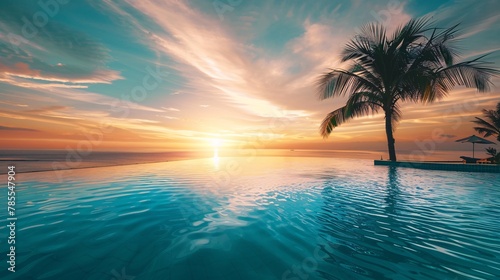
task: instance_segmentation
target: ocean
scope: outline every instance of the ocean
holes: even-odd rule
[[[1,150],[0,155],[0,174],[7,174],[7,166],[15,165],[17,172],[30,172],[51,171],[121,165],[138,164],[200,158],[209,158],[214,156],[214,150],[188,151],[146,152],[107,152],[97,151],[86,154],[79,153],[74,150]],[[321,157],[367,159],[388,159],[387,151],[354,150],[330,150],[282,149],[241,149],[237,150],[225,149],[219,149],[217,153],[219,157],[243,157],[266,156],[293,157]],[[470,151],[442,151],[424,152],[416,150],[406,151],[398,151],[398,160],[437,161],[461,161],[460,156],[472,156]],[[477,151],[475,156],[486,157],[483,152]]]

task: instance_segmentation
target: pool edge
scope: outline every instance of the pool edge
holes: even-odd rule
[[[390,166],[412,168],[419,169],[432,170],[451,171],[472,172],[495,173],[500,173],[500,165],[486,164],[457,164],[447,163],[425,162],[396,161],[378,160],[374,160],[374,166]]]

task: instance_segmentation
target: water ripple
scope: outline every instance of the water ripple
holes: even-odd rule
[[[113,277],[111,271],[126,268],[127,274],[142,279],[495,279],[500,277],[500,190],[496,184],[500,179],[498,175],[475,174],[375,167],[371,161],[339,159],[256,158],[252,162],[241,159],[230,159],[241,164],[241,173],[231,176],[213,166],[210,160],[202,160],[142,165],[143,175],[130,167],[110,168],[87,180],[84,171],[69,171],[65,182],[48,184],[44,178],[26,176],[26,181],[19,184],[19,217],[18,240],[24,241],[18,246],[19,279],[100,279]],[[2,270],[0,279],[14,279]],[[221,159],[219,166],[225,166],[225,160]]]

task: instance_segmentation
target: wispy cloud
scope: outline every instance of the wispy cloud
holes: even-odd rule
[[[38,109],[25,110],[27,111],[25,112],[33,113],[37,113],[37,114],[50,112],[54,111],[70,109],[70,107],[66,106],[55,105],[53,106],[49,106]]]
[[[264,91],[272,95],[272,91],[282,91],[269,83],[274,76],[279,78],[283,73],[276,67],[271,67],[272,63],[263,63],[263,61],[251,61],[255,54],[251,45],[243,43],[223,25],[218,18],[212,18],[189,6],[186,2],[172,1],[161,2],[155,1],[146,1],[142,2],[130,1],[130,5],[153,20],[162,29],[149,32],[149,46],[157,52],[162,53],[175,59],[178,64],[175,68],[187,79],[187,87],[198,90],[197,96],[220,96],[235,106],[245,109],[249,113],[262,116],[268,116],[281,109],[283,105],[264,97]],[[111,9],[128,18],[133,18],[124,9],[114,4],[110,4]],[[136,23],[139,31],[148,30],[142,24]]]
[[[42,72],[41,70],[33,69],[26,63],[20,62],[10,65],[4,65],[0,59],[0,82],[2,82],[17,86],[31,88],[50,88],[54,87],[65,88],[87,88],[89,84],[98,84],[100,83],[109,84],[116,80],[123,79],[117,71],[102,69],[97,69],[91,73],[79,75],[69,75],[64,73],[64,71],[69,71],[72,69],[59,69],[60,73],[50,72]],[[57,66],[63,68],[66,66]]]
[[[39,130],[27,128],[17,127],[13,127],[1,126],[0,124],[0,130],[7,131],[15,131],[32,132],[38,132]]]
[[[23,104],[14,102],[6,101],[0,101],[0,104],[4,104],[9,106],[24,107],[28,107],[28,105],[27,104]]]
[[[19,6],[13,1],[4,1],[0,16],[0,47],[2,54],[0,61],[0,82],[26,88],[87,88],[89,84],[109,84],[117,80],[123,79],[119,71],[107,69],[106,64],[110,60],[109,51],[105,46],[81,31],[71,28],[54,19],[50,18],[40,27],[28,23],[35,13],[39,11],[40,7],[36,5],[23,4]],[[59,10],[63,11],[65,7],[60,5]]]
[[[160,108],[167,110],[165,111],[168,111],[179,112],[180,110],[176,108],[168,107],[169,108],[163,107]]]

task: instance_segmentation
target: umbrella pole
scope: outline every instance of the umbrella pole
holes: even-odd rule
[[[475,144],[473,141],[473,158],[475,158],[474,154],[474,150]]]

